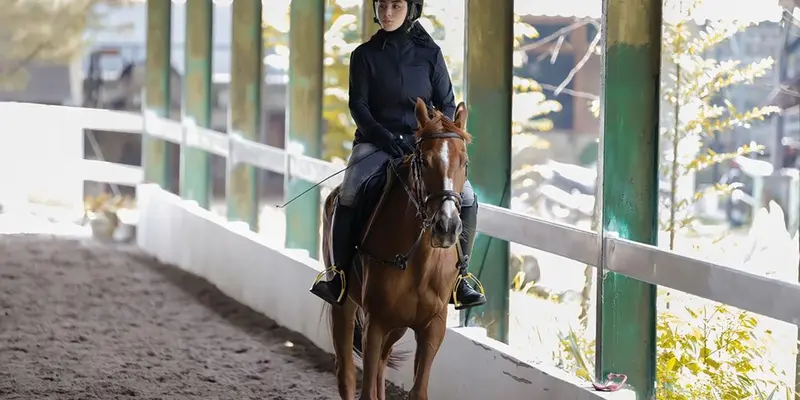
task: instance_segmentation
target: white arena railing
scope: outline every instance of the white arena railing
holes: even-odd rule
[[[208,279],[227,294],[274,319],[280,324],[303,334],[324,350],[333,352],[326,326],[319,323],[322,301],[308,294],[307,288],[320,268],[316,260],[267,245],[243,223],[231,223],[152,184],[142,184],[142,172],[136,168],[95,161],[76,161],[72,157],[72,168],[59,168],[60,173],[75,172],[80,180],[96,180],[138,186],[137,199],[139,210],[138,245],[160,259]],[[664,286],[800,326],[800,284],[759,275],[615,237],[607,233],[602,242],[602,255],[596,233],[528,216],[503,208],[483,204],[477,228],[481,233],[592,265],[602,262],[605,269],[656,285]],[[115,111],[22,103],[0,103],[0,133],[5,141],[0,150],[0,179],[14,175],[4,171],[3,154],[24,154],[30,165],[43,161],[35,154],[44,146],[53,146],[35,139],[35,129],[48,121],[62,127],[101,130],[143,134],[228,158],[230,164],[243,163],[316,183],[338,170],[328,162],[206,129],[160,118],[152,114],[141,115]],[[542,399],[634,399],[632,391],[602,393],[560,370],[521,360],[510,347],[487,337],[480,328],[450,328],[444,345],[435,363],[431,388],[431,398],[485,399],[501,395],[509,399],[528,399],[533,395]],[[391,380],[408,387],[411,381],[411,368],[407,365],[402,371],[390,373]],[[28,147],[7,144],[16,140],[24,127]],[[338,185],[342,178],[338,176],[324,183],[328,188]],[[461,369],[467,365],[486,365],[484,370]],[[69,140],[76,140],[82,149],[82,137],[69,134]],[[224,247],[225,253],[214,251]]]

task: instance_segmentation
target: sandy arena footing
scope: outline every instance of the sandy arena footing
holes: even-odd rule
[[[205,280],[160,263],[135,248],[101,244],[87,239],[71,239],[39,235],[0,235],[0,399],[233,399],[305,400],[338,399],[332,358],[299,335],[277,326],[273,321],[225,296]],[[396,388],[388,388],[390,400],[405,398]]]

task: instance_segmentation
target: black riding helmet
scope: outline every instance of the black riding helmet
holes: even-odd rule
[[[406,24],[410,25],[421,17],[424,3],[424,0],[406,0],[408,7],[408,12],[406,18]],[[379,1],[372,1],[373,9],[374,22],[379,24],[380,23],[377,12],[377,5]]]

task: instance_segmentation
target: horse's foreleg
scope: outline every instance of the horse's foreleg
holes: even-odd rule
[[[382,349],[386,336],[386,332],[380,324],[374,322],[369,314],[367,314],[364,328],[363,351],[363,383],[361,396],[361,400],[378,400],[377,384],[378,372],[380,370]]]
[[[354,363],[353,348],[353,339],[357,306],[353,301],[348,298],[341,307],[332,307],[331,315],[332,319],[332,336],[336,357],[336,372],[339,392],[342,400],[354,400],[356,391],[356,368]]]
[[[432,364],[437,353],[445,336],[446,324],[445,318],[437,316],[426,326],[419,329],[415,329],[417,345],[415,361],[414,383],[409,396],[409,400],[428,400],[428,385]]]
[[[378,400],[385,400],[386,398],[385,389],[386,371],[388,363],[394,344],[401,339],[407,330],[407,328],[403,328],[399,329],[395,329],[388,334],[383,345],[381,356],[380,365],[377,378],[377,388]]]

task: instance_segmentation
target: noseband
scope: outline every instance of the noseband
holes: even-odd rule
[[[452,200],[460,213],[462,200],[460,193],[453,190],[445,189],[432,193],[427,193],[422,175],[423,166],[420,145],[423,141],[430,139],[464,139],[461,135],[454,132],[428,134],[416,140],[414,152],[404,157],[409,160],[411,183],[410,188],[394,165],[393,161],[389,161],[390,167],[415,207],[417,218],[421,219],[422,223],[420,230],[414,243],[406,253],[396,255],[393,260],[384,260],[367,253],[360,247],[359,251],[372,261],[394,266],[402,270],[406,269],[410,258],[418,248],[424,233],[432,226],[434,220],[441,208],[431,215],[427,211],[429,202],[438,199],[443,203]]]

